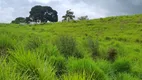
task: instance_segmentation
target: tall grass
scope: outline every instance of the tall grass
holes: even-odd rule
[[[57,77],[61,77],[63,74],[67,73],[67,68],[66,67],[67,63],[66,59],[62,56],[54,57],[56,56],[51,56],[50,59],[52,62],[54,67],[55,65],[56,73]]]
[[[90,74],[89,78],[84,71],[83,73],[76,73],[70,74],[66,74],[61,77],[63,80],[92,80],[92,76]]]
[[[129,60],[128,62],[128,60],[124,58],[125,59],[121,58],[123,59],[117,59],[113,64],[113,68],[116,73],[119,72],[129,72],[127,73],[131,72],[131,67],[132,69],[130,62]]]
[[[0,56],[7,56],[9,54],[7,54],[9,49],[14,49],[14,45],[16,45],[14,40],[9,37],[9,35],[3,34],[4,35],[0,35]]]
[[[57,49],[58,48],[59,49],[60,53],[64,55],[66,57],[73,56],[79,58],[83,57],[83,53],[82,55],[77,48],[77,44],[75,39],[72,37],[65,35],[61,36],[56,40]]]
[[[117,75],[116,80],[140,80],[140,78],[137,78],[137,77],[127,73],[120,73],[122,74],[118,74],[118,77]]]
[[[27,52],[28,51],[19,50],[21,49],[17,50],[13,52],[10,53],[10,59],[11,63],[12,63],[16,64],[16,68],[17,72],[21,74],[22,76],[23,74],[28,76],[28,79],[35,80],[55,80],[56,76],[55,78],[55,74],[54,67],[52,67],[49,61],[40,59],[39,54],[38,55],[33,53],[29,51]]]
[[[92,54],[92,58],[93,56],[94,58],[98,56],[99,56],[99,44],[98,40],[95,40],[95,43],[92,38],[88,38],[88,46]]]
[[[43,44],[43,42],[41,38],[37,36],[31,36],[27,41],[25,47],[25,49],[29,50],[33,50],[39,47]]]
[[[40,47],[35,50],[35,54],[41,54],[39,55],[40,57],[41,58],[47,60],[51,59],[49,58],[53,56],[56,57],[61,56],[61,55],[58,50],[56,46],[52,45],[53,44],[44,43],[44,44],[40,46]]]
[[[68,63],[67,65],[67,69],[70,75],[70,72],[72,74],[77,73],[81,74],[80,73],[82,74],[83,72],[86,76],[86,79],[90,77],[91,79],[96,80],[106,80],[106,76],[102,70],[96,65],[95,64],[93,61],[94,60],[86,59],[82,59],[76,60],[71,58]]]
[[[85,21],[69,22],[57,23],[41,25],[28,25],[21,27],[21,25],[11,24],[0,24],[0,80],[142,80],[142,63],[141,65],[142,59],[142,42],[141,33],[142,35],[141,21],[142,15],[136,15],[132,16],[111,17]],[[95,40],[96,36],[96,31],[98,35],[99,33],[98,39]]]
[[[0,64],[1,62],[0,67],[0,80],[12,80],[10,79],[15,80],[28,80],[28,76],[24,75],[25,74],[21,75],[18,73],[17,73],[15,65],[17,64],[15,64],[7,63],[6,60],[0,60]]]

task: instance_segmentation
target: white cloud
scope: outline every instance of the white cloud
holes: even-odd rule
[[[13,18],[13,14],[12,13],[14,12],[14,8],[9,7],[5,8],[1,8],[0,6],[0,20],[2,23],[7,22],[11,22],[11,21]]]
[[[0,0],[0,22],[9,22],[16,18],[17,17],[25,17],[29,15],[29,12],[32,7],[36,5],[49,6],[50,6],[55,10],[58,12],[59,19],[60,21],[62,20],[62,16],[65,15],[66,11],[66,10],[70,9],[74,12],[76,17],[88,15],[90,19],[94,18],[110,16],[116,15],[131,14],[142,13],[141,6],[142,8],[142,1],[140,0]]]
[[[135,5],[141,5],[142,3],[142,1],[140,0],[134,0],[131,2]]]
[[[62,0],[29,0],[29,2],[37,2],[46,4],[53,1],[64,1]]]
[[[88,4],[84,3],[86,2],[81,1],[78,3],[71,3],[71,1],[65,0],[67,1],[63,1],[67,4],[63,4],[63,3],[59,5],[61,6],[56,9],[59,9],[59,13],[60,17],[59,15],[59,20],[61,20],[63,15],[65,14],[66,10],[71,9],[74,13],[76,17],[76,18],[82,16],[88,15],[90,19],[91,18],[95,18],[104,17],[108,16],[106,14],[109,12],[107,10],[100,8],[102,7],[96,6],[95,7],[90,5],[89,7]]]

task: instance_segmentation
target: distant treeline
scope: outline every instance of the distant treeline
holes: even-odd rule
[[[23,23],[27,23],[28,24],[32,22],[39,23],[55,22],[58,22],[58,12],[50,7],[51,6],[45,6],[37,5],[33,7],[32,6],[30,13],[29,11],[30,15],[29,16],[24,18],[25,17],[18,17],[14,20],[10,23],[13,23],[18,24]],[[68,10],[67,10],[65,15],[61,17],[64,19],[61,21],[67,21],[68,22],[74,20],[75,16],[73,11],[70,10],[72,9]],[[88,16],[82,16],[77,19],[79,20],[88,20]]]

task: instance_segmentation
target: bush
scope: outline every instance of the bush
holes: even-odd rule
[[[111,47],[108,51],[108,60],[113,61],[115,61],[117,54],[117,53],[116,49],[112,48]]]
[[[39,54],[35,54],[29,51],[30,52],[27,52],[23,50],[17,49],[19,50],[15,50],[15,51],[10,53],[10,62],[17,65],[14,66],[16,67],[16,71],[22,75],[25,74],[23,75],[27,75],[30,80],[56,80],[56,78],[54,68],[53,68],[48,60],[43,60],[39,58],[41,57],[37,57],[41,55]]]
[[[83,57],[83,56],[79,51],[77,48],[77,46],[76,42],[72,37],[66,36],[60,36],[56,41],[57,48],[59,49],[60,53],[64,55],[66,57],[73,56],[79,58]]]
[[[131,67],[130,62],[124,59],[120,59],[116,60],[113,64],[113,68],[115,73],[122,72],[130,72],[131,71]]]
[[[36,30],[36,28],[34,27],[32,27],[32,30]]]
[[[42,39],[36,36],[31,36],[27,41],[26,46],[25,44],[25,49],[29,50],[33,50],[41,46],[43,43]]]
[[[99,68],[103,70],[106,75],[112,76],[114,73],[112,69],[112,65],[111,62],[110,62],[106,60],[101,59],[103,60],[100,59],[98,59],[100,60],[96,60],[95,63]]]
[[[0,56],[6,56],[8,52],[9,49],[14,49],[14,40],[10,39],[7,35],[2,35],[4,36],[0,36]]]
[[[106,35],[105,40],[106,40],[110,41],[112,38],[107,36]]]
[[[79,20],[89,20],[88,16],[82,16],[77,19]]]
[[[99,44],[97,39],[95,42],[90,38],[88,38],[88,46],[91,51],[93,57],[95,57],[99,55]]]
[[[66,66],[67,62],[65,58],[61,56],[55,57],[56,56],[51,56],[53,57],[50,57],[51,62],[52,61],[54,67],[55,65],[56,72],[56,74],[59,78],[62,74],[66,73]]]
[[[67,70],[70,70],[68,72],[69,74],[80,73],[78,74],[82,73],[81,74],[85,72],[86,78],[92,77],[91,78],[91,80],[106,80],[106,77],[104,73],[101,69],[97,67],[93,61],[94,60],[86,59],[81,59],[77,60],[73,59],[70,59],[67,65]]]

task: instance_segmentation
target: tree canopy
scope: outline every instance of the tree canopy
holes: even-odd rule
[[[25,18],[21,17],[17,17],[16,19],[11,22],[11,23],[20,24],[21,23],[25,23],[26,22]]]
[[[75,16],[74,17],[74,12],[71,11],[71,9],[69,10],[67,10],[65,15],[61,17],[64,18],[63,21],[67,21],[68,22],[72,20],[74,20]]]
[[[32,6],[32,10],[31,8],[29,19],[35,22],[48,22],[46,21],[57,22],[58,20],[58,15],[56,14],[58,14],[56,10],[54,10],[49,6],[42,6],[38,5],[33,7]]]

